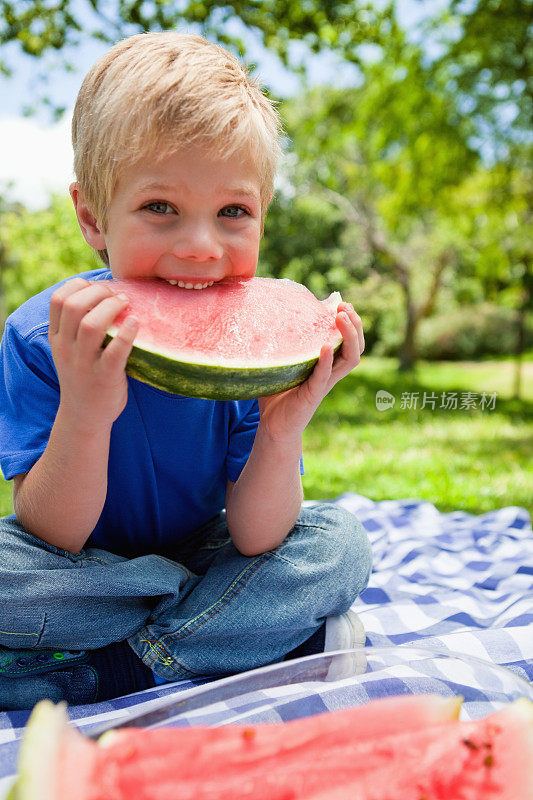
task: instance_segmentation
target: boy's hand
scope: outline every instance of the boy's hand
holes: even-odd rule
[[[289,442],[300,437],[322,400],[335,384],[349,373],[358,364],[365,345],[361,319],[356,313],[351,304],[343,302],[338,305],[336,323],[343,337],[343,343],[340,350],[333,359],[333,347],[324,345],[321,350],[319,359],[310,377],[302,384],[288,391],[258,399],[260,414],[260,425],[273,440],[281,442]]]
[[[89,282],[79,277],[65,283],[52,294],[50,305],[49,339],[60,385],[60,405],[89,427],[112,424],[125,407],[127,400],[127,383],[125,367],[138,326],[137,321],[129,317],[124,321],[113,340],[102,350],[106,331],[120,311],[126,307],[128,299],[114,293],[105,282]]]

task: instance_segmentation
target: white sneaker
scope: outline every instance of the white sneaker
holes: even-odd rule
[[[326,622],[324,653],[342,650],[351,650],[364,647],[366,640],[366,633],[360,617],[350,608],[347,612],[338,616],[327,617]],[[364,653],[351,652],[333,657],[325,680],[331,681],[338,680],[365,672],[367,663]]]

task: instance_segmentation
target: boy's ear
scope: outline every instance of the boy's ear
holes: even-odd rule
[[[90,246],[98,250],[104,250],[106,246],[104,235],[100,228],[96,219],[89,210],[87,206],[81,189],[78,182],[73,182],[69,188],[79,225],[85,239]]]

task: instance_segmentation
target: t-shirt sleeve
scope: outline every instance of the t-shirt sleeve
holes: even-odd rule
[[[254,442],[256,430],[259,423],[259,408],[257,400],[254,400],[246,413],[238,418],[234,423],[230,431],[228,451],[226,462],[227,474],[228,481],[236,482],[246,463],[251,451]],[[300,474],[304,475],[303,459],[301,456],[300,461]]]
[[[5,479],[9,480],[16,474],[28,472],[45,450],[59,405],[59,386],[51,356],[40,343],[43,337],[47,337],[47,325],[43,326],[24,337],[7,320],[0,348],[0,466]]]
[[[233,482],[237,480],[250,454],[254,441],[259,419],[259,409],[258,404],[255,399],[246,407],[244,403],[235,403],[236,412],[230,424],[228,447],[226,462],[227,479]]]

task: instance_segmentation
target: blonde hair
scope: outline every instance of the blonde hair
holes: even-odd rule
[[[279,140],[282,126],[274,104],[263,93],[258,82],[250,78],[247,68],[231,53],[197,35],[172,32],[138,34],[121,41],[97,61],[85,78],[79,92],[72,119],[72,138],[74,153],[74,170],[87,206],[105,231],[107,212],[121,168],[139,161],[149,152],[164,157],[184,146],[195,144],[207,146],[212,153],[224,159],[242,147],[255,164],[262,179],[261,202],[263,219],[273,191],[274,178],[281,151]],[[108,255],[102,250],[101,255],[105,262]]]

